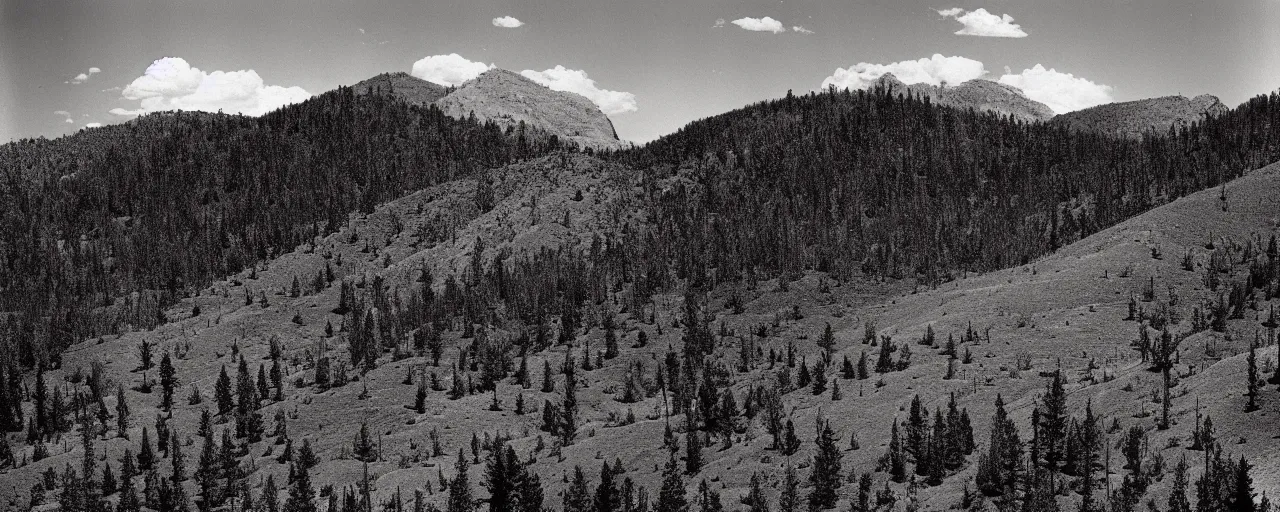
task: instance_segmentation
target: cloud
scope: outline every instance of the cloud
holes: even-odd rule
[[[632,112],[637,110],[636,100],[634,94],[628,92],[612,91],[598,88],[595,83],[584,71],[567,69],[560,65],[544,71],[523,70],[520,74],[553,90],[571,92],[585,97],[600,107],[601,111],[608,115]]]
[[[85,124],[85,128],[94,128],[101,127],[103,123],[97,122],[91,122]]]
[[[762,18],[755,18],[745,17],[731,22],[745,30],[778,33],[785,32],[786,29],[781,22],[767,16]]]
[[[68,111],[62,110],[58,110],[53,112],[53,114],[58,116],[65,117],[70,117],[71,115]]]
[[[66,118],[65,121],[65,123],[74,123],[74,120],[70,118]]]
[[[183,58],[167,57],[154,61],[142,75],[134,80],[122,90],[122,98],[141,102],[138,109],[114,108],[109,113],[125,116],[135,116],[156,111],[179,110],[236,113],[258,116],[292,103],[304,101],[312,95],[300,88],[265,85],[261,77],[253,70],[206,72],[191,66]]]
[[[726,20],[723,18],[718,18],[713,26],[713,28],[720,28],[726,25]]]
[[[1022,38],[1028,35],[1019,25],[1014,23],[1014,18],[1007,14],[997,15],[990,13],[983,8],[979,8],[975,10],[966,12],[960,8],[951,8],[936,11],[943,17],[953,18],[962,24],[963,28],[954,34],[961,35],[987,37]]]
[[[91,77],[93,75],[101,72],[101,69],[97,67],[89,67],[87,72],[83,72],[78,74],[74,77],[68,81],[63,83],[80,84],[88,81]]]
[[[415,62],[412,67],[410,75],[439,84],[449,86],[457,86],[478,76],[482,73],[495,67],[491,64],[487,65],[481,62],[473,62],[457,54],[428,56]]]
[[[516,28],[524,25],[523,22],[511,16],[502,16],[504,17],[493,18],[492,22],[493,26],[504,28]]]
[[[896,62],[888,64],[877,64],[862,62],[847,68],[838,68],[821,83],[824,89],[832,85],[840,89],[864,89],[871,85],[884,74],[891,73],[899,80],[906,84],[926,83],[935,86],[945,83],[953,85],[981,77],[987,73],[982,62],[958,56],[948,57],[935,53],[932,57]]]
[[[798,33],[807,34],[814,34],[814,31],[808,29],[802,26],[792,26],[792,30]]]
[[[1032,68],[1023,70],[1020,74],[1005,74],[997,81],[1021,89],[1028,98],[1043,103],[1059,114],[1112,102],[1112,87],[1094,82],[1082,77],[1077,77],[1070,73],[1062,73],[1051,68],[1047,70],[1039,63]]]

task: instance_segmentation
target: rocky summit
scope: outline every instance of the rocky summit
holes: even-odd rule
[[[581,146],[596,149],[621,149],[626,144],[618,138],[611,121],[597,106],[585,97],[572,93],[552,90],[517,73],[500,69],[493,69],[459,86],[457,90],[435,103],[447,114],[461,119],[474,114],[478,121],[492,120],[502,126],[518,126],[521,122],[538,128],[563,140],[575,142]]]

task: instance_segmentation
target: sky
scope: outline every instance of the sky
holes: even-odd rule
[[[27,137],[59,137],[87,127],[124,122],[146,112],[179,108],[256,114],[388,71],[405,71],[436,82],[457,83],[493,66],[519,72],[550,87],[584,94],[610,115],[621,138],[646,143],[689,122],[763,100],[827,87],[863,87],[887,71],[906,82],[951,83],[979,77],[1013,85],[1059,112],[1110,102],[1160,96],[1214,94],[1231,106],[1280,85],[1280,0],[987,0],[567,0],[563,1],[421,0],[95,0],[0,0],[0,142]]]

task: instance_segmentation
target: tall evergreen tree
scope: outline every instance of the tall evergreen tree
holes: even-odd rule
[[[809,480],[813,487],[808,499],[811,510],[834,508],[838,495],[838,491],[842,480],[841,453],[837,445],[836,439],[829,422],[825,422],[815,443],[816,448]]]
[[[663,473],[662,484],[658,499],[655,508],[655,512],[688,512],[689,508],[680,468],[675,453],[671,452]]]

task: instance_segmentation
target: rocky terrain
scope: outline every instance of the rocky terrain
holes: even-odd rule
[[[1096,131],[1109,134],[1130,137],[1140,137],[1146,133],[1166,134],[1171,128],[1178,129],[1202,120],[1207,116],[1220,115],[1228,110],[1217,97],[1207,94],[1188,99],[1183,96],[1172,96],[1106,104],[1060,115],[1054,118],[1054,122],[1063,123],[1076,129]]]
[[[596,149],[618,149],[628,146],[619,140],[611,122],[594,103],[580,95],[552,90],[514,72],[494,68],[461,85],[454,92],[435,102],[444,112],[455,117],[464,118],[474,114],[480,122],[491,120],[504,127],[517,127],[522,123],[539,128],[562,139]]]
[[[971,108],[981,111],[989,111],[1025,122],[1046,121],[1054,117],[1054,113],[1048,106],[1028,98],[1017,88],[988,80],[976,79],[953,85],[935,86],[923,83],[907,85],[899,80],[891,73],[886,73],[877,80],[876,85],[899,91],[910,90],[913,94],[927,96],[933,103],[963,109]]]

